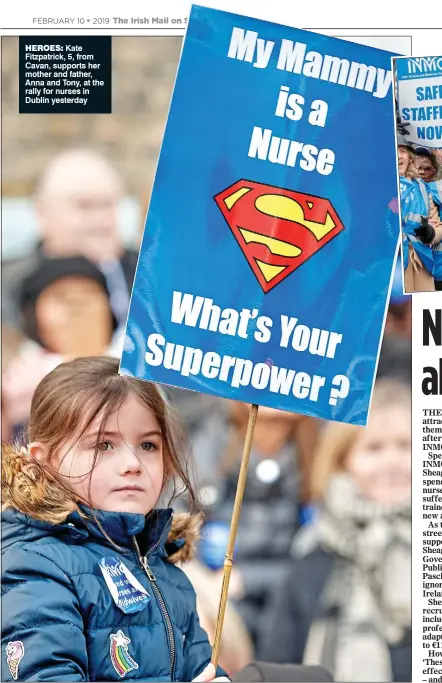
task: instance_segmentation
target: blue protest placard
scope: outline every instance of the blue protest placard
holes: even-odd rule
[[[401,121],[407,123],[408,140],[412,143],[430,148],[442,148],[442,56],[425,57],[399,58],[395,60],[397,73],[398,96],[398,104]]]
[[[120,372],[140,378],[294,412],[357,424],[366,424],[399,229],[397,216],[388,207],[397,194],[392,88],[391,53],[277,24],[193,5],[188,26],[154,184],[133,291]]]

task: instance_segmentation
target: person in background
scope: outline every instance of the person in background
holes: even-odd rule
[[[137,253],[123,248],[117,230],[117,210],[123,191],[122,180],[105,159],[94,151],[86,149],[68,149],[61,152],[51,160],[42,174],[34,196],[39,242],[33,252],[22,259],[2,265],[2,308],[3,322],[22,330],[23,318],[20,298],[24,282],[34,274],[48,269],[51,260],[71,258],[81,256],[94,264],[106,281],[107,295],[117,327],[114,336],[115,353],[119,352],[122,342],[133,278],[136,270]],[[6,379],[8,397],[7,402],[13,412],[23,413],[23,405],[29,407],[32,393],[38,383],[60,360],[59,356],[43,352],[39,344],[26,343],[20,347],[9,375]],[[70,343],[74,346],[87,343],[88,334],[92,337],[99,333],[93,324],[89,328],[77,326]],[[47,294],[40,300],[56,297],[60,303],[64,296],[65,285],[60,283],[52,288],[52,295]],[[52,319],[52,329],[58,326],[61,335],[60,323]],[[69,300],[74,296],[73,287],[69,287]],[[52,313],[62,308],[51,306]],[[73,321],[65,328],[72,331]],[[66,300],[65,312],[70,308]],[[15,413],[14,420],[20,416]],[[15,377],[10,380],[11,372]]]
[[[36,270],[44,259],[83,256],[96,264],[106,278],[113,312],[119,326],[125,326],[133,279],[138,257],[137,252],[124,249],[117,231],[117,209],[123,193],[122,181],[116,172],[104,158],[92,150],[84,149],[68,149],[61,152],[51,160],[42,175],[35,194],[35,204],[39,241],[35,250],[23,259],[4,265],[2,280],[3,286],[2,304],[5,322],[18,325],[19,307],[17,296],[22,281],[32,272]]]
[[[428,149],[423,147],[417,147],[413,149],[416,156],[415,165],[419,176],[424,182],[429,183],[435,181],[436,179],[440,179],[441,171],[436,155]]]
[[[106,281],[100,270],[91,262],[82,257],[47,259],[21,283],[20,302],[23,329],[28,338],[39,344],[48,351],[67,358],[81,357],[102,354],[109,346],[117,323],[112,312]]]
[[[105,158],[90,149],[66,149],[53,158],[43,172],[36,190],[34,200],[39,242],[33,252],[22,259],[2,264],[2,309],[3,321],[20,330],[23,322],[20,300],[20,293],[23,281],[35,272],[45,269],[51,259],[69,258],[82,256],[96,265],[105,278],[113,317],[117,324],[113,339],[112,353],[119,355],[122,348],[132,285],[139,252],[123,248],[117,229],[117,209],[123,193],[123,185],[121,179]],[[29,405],[33,389],[54,364],[48,364],[48,356],[36,353],[33,345],[25,344],[15,362],[16,384],[17,392],[20,384],[27,393],[26,405]],[[214,403],[209,397],[175,388],[168,388],[168,394],[177,405],[178,411],[191,431],[204,420]],[[91,331],[84,329],[82,333],[77,327],[77,333],[84,337]]]
[[[415,159],[415,166],[420,177],[426,184],[430,199],[429,201],[430,209],[429,223],[435,230],[435,239],[432,244],[433,252],[433,269],[434,283],[436,291],[442,290],[442,216],[441,205],[442,169],[435,151],[422,147],[417,147],[414,149]]]
[[[3,368],[3,395],[16,431],[26,422],[30,410],[32,395],[37,385],[44,376],[64,360],[93,355],[109,353],[116,324],[110,305],[106,281],[102,273],[93,263],[82,257],[44,259],[22,282],[19,292],[19,303],[22,315],[21,324],[25,335],[15,349],[7,368]]]
[[[311,453],[316,441],[319,423],[316,419],[260,406],[256,423],[247,481],[238,530],[234,562],[230,584],[230,596],[237,606],[252,637],[256,638],[258,622],[272,587],[278,583],[287,565],[293,536],[300,523],[300,508],[304,500]],[[226,413],[224,423],[219,423],[218,430],[205,431],[193,438],[193,448],[200,483],[199,498],[207,514],[207,521],[201,536],[207,541],[200,546],[200,557],[216,572],[221,589],[222,567],[249,415],[250,406],[239,402],[225,401]],[[207,465],[199,468],[204,460]]]
[[[348,682],[371,681],[411,681],[411,392],[408,384],[386,379],[376,383],[368,425],[364,428],[333,422],[323,430],[315,456],[311,476],[312,496],[319,506],[314,522],[297,533],[294,544],[294,557],[284,580],[275,588],[270,607],[261,620],[263,626],[258,648],[258,657],[268,661],[322,665],[333,673],[336,681]]]
[[[437,219],[437,210],[429,195],[426,185],[418,176],[414,163],[414,151],[405,136],[398,136],[398,164],[400,179],[400,192],[405,291],[410,292],[435,290],[433,270],[434,264],[432,247],[442,239],[442,231],[437,232],[429,220]]]

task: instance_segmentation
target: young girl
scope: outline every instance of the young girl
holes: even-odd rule
[[[409,385],[385,378],[376,384],[368,425],[364,428],[331,422],[323,431],[314,459],[311,481],[312,496],[320,503],[313,523],[300,531],[294,545],[295,554],[290,571],[275,592],[272,606],[263,619],[262,643],[257,657],[271,661],[322,665],[332,672],[336,681],[411,681],[411,398]]]
[[[2,680],[7,681],[155,681],[228,680],[210,664],[211,647],[196,613],[194,590],[186,576],[174,563],[192,555],[192,549],[186,541],[194,534],[194,519],[182,516],[173,521],[171,509],[155,509],[162,491],[178,480],[192,492],[182,453],[184,441],[158,386],[118,375],[118,360],[102,357],[79,359],[60,365],[40,382],[33,397],[29,422],[29,444],[25,452],[7,446],[3,455],[3,607]]]

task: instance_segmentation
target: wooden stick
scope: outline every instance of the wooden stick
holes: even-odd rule
[[[258,405],[253,404],[250,412],[240,469],[237,486],[232,517],[228,542],[224,565],[222,587],[215,634],[211,662],[216,668],[218,663],[225,612],[226,608],[230,578],[233,561],[234,549],[242,503],[244,494],[254,430],[256,422],[258,409]]]

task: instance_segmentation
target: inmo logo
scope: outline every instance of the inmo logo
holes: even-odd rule
[[[408,74],[423,73],[434,73],[442,69],[442,56],[437,57],[423,57],[408,59]]]

